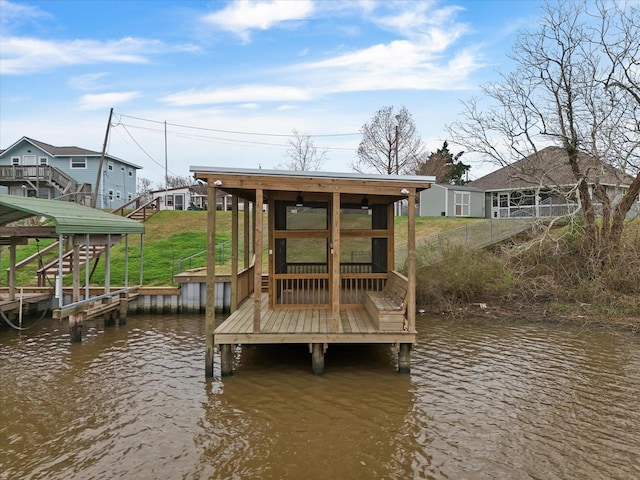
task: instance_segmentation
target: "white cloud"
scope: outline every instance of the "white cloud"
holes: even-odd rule
[[[146,54],[161,51],[161,41],[138,39],[129,37],[114,41],[102,42],[91,40],[49,41],[35,38],[21,37],[0,38],[3,46],[1,55],[2,63],[0,73],[20,75],[49,70],[59,67],[84,64],[93,64],[105,62],[116,63],[134,63],[138,64],[147,63]]]
[[[45,18],[49,17],[50,15],[38,8],[28,5],[11,2],[7,0],[0,0],[0,12],[3,12],[0,16],[0,24],[5,32],[11,27],[17,27],[22,24],[26,23],[32,19]]]
[[[52,41],[29,37],[5,37],[0,39],[2,46],[0,54],[0,74],[9,75],[22,75],[51,70],[61,67],[105,63],[116,63],[143,64],[148,63],[150,55],[162,54],[172,51],[195,51],[195,47],[187,45],[170,47],[158,40],[129,37],[110,41],[83,40],[79,39],[74,40]]]
[[[273,102],[288,101],[309,101],[312,97],[309,92],[300,88],[287,86],[253,85],[245,85],[247,86],[216,89],[208,89],[200,90],[192,89],[162,97],[161,101],[176,106],[188,106],[212,104],[239,103]]]
[[[138,92],[133,91],[129,92],[113,92],[97,94],[89,94],[81,96],[80,105],[81,110],[90,110],[101,109],[118,105],[130,101],[139,96]]]
[[[318,91],[325,93],[365,91],[395,89],[414,89],[418,90],[437,89],[453,89],[462,84],[470,74],[481,66],[469,51],[452,55],[445,60],[443,56],[434,54],[431,46],[404,40],[398,40],[387,44],[381,44],[326,60],[302,64],[294,68],[300,75],[306,75],[309,82],[315,82]]]
[[[261,1],[253,2],[242,0],[236,0],[222,10],[203,16],[203,22],[225,31],[229,31],[239,36],[245,42],[249,41],[252,30],[266,30],[284,23],[303,20],[313,13],[313,3],[309,0],[298,0],[294,1],[284,0]]]
[[[75,76],[69,79],[68,83],[70,87],[76,90],[83,90],[81,91],[91,90],[97,87],[98,81],[108,75],[106,72],[100,72],[96,73],[92,73]]]

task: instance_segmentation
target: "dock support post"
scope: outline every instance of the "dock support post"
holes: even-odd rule
[[[411,343],[400,343],[398,351],[398,373],[410,373],[410,359]]]
[[[128,299],[129,293],[125,293],[124,295],[121,294],[120,302],[119,307],[119,318],[118,325],[125,325],[127,321],[128,305]]]
[[[320,343],[312,343],[312,370],[313,374],[318,375],[322,375],[324,372],[324,345]]]
[[[70,338],[71,342],[81,342],[82,338],[82,329],[86,316],[86,312],[81,312],[76,314],[71,314],[69,317],[69,328]]]
[[[233,349],[231,344],[220,344],[221,362],[221,376],[229,376],[233,375]]]
[[[214,343],[215,315],[215,268],[216,258],[215,254],[216,248],[216,201],[217,189],[209,184],[207,191],[207,200],[208,204],[207,215],[207,273],[206,296],[205,331],[205,377],[213,377],[214,371]]]

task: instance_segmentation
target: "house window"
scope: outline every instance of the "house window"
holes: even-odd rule
[[[71,158],[70,164],[70,168],[73,169],[86,169],[87,167],[87,159],[85,158]]]
[[[11,159],[11,163],[13,166],[17,166],[20,165],[20,157],[12,157]]]
[[[125,171],[125,167],[123,166],[120,167],[120,168],[123,173]]]
[[[454,192],[454,215],[457,216],[465,216],[465,217],[470,215],[470,192]]]
[[[110,189],[108,191],[108,199],[109,201],[113,201],[114,197],[114,190]]]
[[[133,170],[131,169],[128,170],[128,174],[131,178],[133,175]]]
[[[166,198],[166,206],[173,206],[173,195],[167,195]]]
[[[116,191],[115,194],[116,195],[116,199],[119,199],[117,200],[121,199],[121,193],[120,191]]]
[[[40,157],[39,160],[39,165],[42,166],[47,166],[48,164],[48,158],[46,157]]]
[[[127,196],[127,200],[130,201],[134,198],[133,197],[132,193],[128,193]]]
[[[113,162],[109,161],[107,167],[108,171],[113,171]]]

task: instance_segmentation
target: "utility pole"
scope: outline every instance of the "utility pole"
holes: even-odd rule
[[[113,106],[110,110],[109,117],[102,150],[97,176],[95,184],[95,188],[91,200],[91,207],[96,209],[97,196],[102,176],[102,172],[106,151],[109,135],[111,123],[113,112]]]

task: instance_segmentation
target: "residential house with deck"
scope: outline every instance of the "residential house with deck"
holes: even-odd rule
[[[91,198],[95,191],[102,153],[75,146],[55,146],[27,137],[22,138],[4,150],[0,150],[0,193],[22,196],[65,200],[86,205],[91,205]],[[107,154],[104,158],[97,194],[96,208],[109,209],[116,208],[131,200],[136,196],[137,182],[137,170],[142,167]]]

